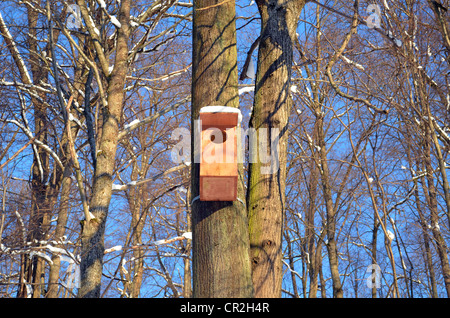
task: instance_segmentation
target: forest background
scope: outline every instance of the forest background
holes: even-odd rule
[[[47,1],[0,1],[0,240],[0,297],[76,297],[89,270],[82,266],[81,255],[92,238],[103,244],[91,253],[102,253],[100,297],[192,297],[191,161],[173,161],[173,150],[180,141],[176,128],[191,128],[191,106],[193,2],[172,0]],[[300,13],[293,46],[293,58],[289,92],[292,102],[289,115],[282,239],[282,297],[332,297],[341,293],[345,297],[450,297],[449,233],[450,219],[450,189],[448,179],[450,140],[450,86],[449,77],[450,49],[448,1],[322,1],[307,1]],[[261,19],[255,1],[236,1],[237,68],[240,78],[238,87],[243,129],[248,127],[253,106]],[[92,236],[87,225],[100,219],[105,233],[100,237]],[[107,210],[89,208],[95,204]],[[330,237],[336,246],[330,249]]]

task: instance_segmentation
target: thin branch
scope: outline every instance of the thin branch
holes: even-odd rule
[[[353,19],[355,18],[347,14],[341,12],[327,5],[323,4],[318,1],[314,0],[308,0],[311,2],[317,4],[317,5],[326,9],[345,18],[349,19]],[[375,26],[375,27],[371,28],[383,36],[388,40],[397,47],[396,40],[390,33],[391,32],[386,32],[382,29]],[[367,20],[363,19],[358,16],[356,19],[358,24],[366,25],[367,27]]]
[[[0,13],[0,31],[13,58],[19,70],[22,80],[22,82],[28,85],[32,85],[31,77],[27,69],[23,60],[20,55],[20,53],[14,41],[12,36],[9,31],[3,19],[1,12]]]
[[[58,165],[64,170],[64,166],[61,161],[59,157],[49,146],[45,144],[41,141],[35,138],[34,137],[29,129],[28,129],[17,121],[15,120],[7,120],[7,122],[17,125],[25,134],[29,139],[33,139],[33,145],[36,145],[41,147],[53,157]]]
[[[95,25],[95,23],[91,16],[86,4],[85,0],[79,0],[78,3],[81,13],[93,42],[97,55],[99,62],[105,76],[109,77],[109,64],[104,52],[100,39],[100,32]]]
[[[52,63],[54,75],[55,84],[59,103],[62,111],[64,122],[67,122],[68,118],[68,113],[66,110],[64,97],[63,97],[61,89],[60,84],[59,78],[55,51],[53,33],[53,27],[51,19],[50,2],[51,1],[47,1],[47,17],[49,28],[49,41],[52,57]]]
[[[356,102],[360,102],[364,104],[378,113],[387,114],[389,113],[389,110],[383,110],[377,107],[365,99],[350,95],[341,91],[339,87],[333,78],[331,70],[334,65],[341,57],[351,39],[352,35],[357,33],[357,28],[359,21],[358,16],[358,12],[359,0],[356,0],[354,6],[355,10],[352,23],[351,28],[349,32],[346,36],[340,48],[338,49],[330,60],[326,68],[326,73],[328,78],[331,85],[338,95]]]
[[[97,84],[103,107],[105,107],[108,105],[102,83],[99,71],[97,65],[88,58],[84,52],[77,43],[71,36],[67,30],[60,22],[61,21],[56,20],[56,21],[60,28],[63,33],[72,45],[76,48],[78,52],[81,56],[86,62],[94,71],[95,76]]]
[[[4,163],[0,166],[0,170],[2,170],[7,164],[13,160],[23,151],[31,144],[35,141],[35,139],[39,137],[39,135],[46,131],[47,126],[45,126],[43,130],[39,131],[34,137],[30,138],[28,142],[23,146],[12,156]],[[5,155],[6,153],[6,152],[9,147],[15,139],[15,135],[17,134],[17,130],[11,140],[11,143],[10,143],[5,151]]]
[[[180,165],[176,166],[169,169],[152,177],[137,181],[133,181],[126,184],[122,185],[113,184],[113,186],[112,191],[115,192],[120,191],[124,191],[130,188],[131,187],[139,186],[146,183],[154,181],[173,172],[175,172],[183,169],[187,167],[184,163]]]
[[[149,248],[162,245],[170,244],[174,242],[180,241],[188,239],[191,239],[191,232],[186,232],[181,236],[173,237],[173,238],[154,241],[150,243],[146,244],[142,244],[124,247],[123,247],[119,245],[108,249],[105,249],[104,254],[107,254],[115,251],[128,250],[134,250],[144,248]]]
[[[126,136],[132,131],[142,126],[150,123],[167,113],[176,109],[180,106],[189,101],[190,101],[191,97],[192,96],[188,96],[171,106],[166,108],[151,116],[145,118],[145,119],[138,121],[126,126],[123,130],[119,132],[118,139],[120,140],[124,138]]]
[[[97,165],[96,148],[95,135],[94,128],[93,117],[90,106],[91,101],[90,100],[91,84],[93,77],[93,70],[92,67],[89,71],[88,77],[85,86],[85,100],[84,115],[85,117],[88,136],[88,140],[90,147],[91,156],[93,163],[94,171]]]
[[[68,146],[72,161],[72,165],[74,169],[76,179],[81,198],[86,221],[88,225],[92,217],[89,211],[89,207],[88,205],[83,183],[80,165],[78,159],[75,148],[71,131],[71,127],[69,119],[67,120],[66,123],[68,139]],[[70,104],[71,106],[73,100],[73,96],[71,96],[68,102],[66,110],[69,114],[70,108]]]

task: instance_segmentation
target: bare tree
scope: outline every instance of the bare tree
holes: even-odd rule
[[[450,142],[448,1],[240,1],[201,0],[192,2],[126,0],[29,1],[5,0],[0,3],[0,268],[0,297],[263,297],[449,297],[450,269],[448,257],[450,210],[448,171]],[[173,156],[186,136],[176,136],[179,127],[190,132],[201,107],[211,105],[238,106],[243,116],[242,127],[257,130],[257,140],[259,161],[249,160],[239,166],[239,199],[232,203],[198,201],[198,164],[192,159],[174,163]],[[236,70],[242,71],[239,83]]]
[[[193,297],[251,297],[253,293],[249,255],[249,249],[246,208],[243,199],[244,195],[243,172],[241,164],[239,171],[239,175],[237,195],[240,199],[233,202],[206,201],[192,200],[193,260]],[[218,2],[208,0],[194,1],[192,103],[191,127],[195,127],[195,122],[198,118],[201,107],[218,105],[233,107],[238,107],[239,98],[238,93],[237,53],[236,42],[235,1]],[[191,198],[196,198],[199,194],[199,163],[194,162],[195,154],[192,150],[192,177]],[[192,134],[192,145],[190,149],[194,149],[194,134]]]
[[[293,41],[300,13],[306,1],[257,1],[258,8],[261,18],[261,30],[258,53],[258,61],[255,86],[255,97],[249,126],[257,131],[269,130],[266,135],[259,133],[258,145],[268,145],[267,150],[271,158],[268,173],[265,174],[262,162],[250,163],[248,176],[247,199],[252,268],[252,274],[255,297],[281,297],[282,263],[282,233],[285,209],[286,158],[288,133],[288,121],[291,104],[290,90],[293,58]]]

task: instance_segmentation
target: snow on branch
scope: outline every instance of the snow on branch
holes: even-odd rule
[[[347,64],[355,66],[356,68],[362,71],[365,71],[365,68],[361,65],[352,60],[351,60],[345,56],[343,54],[341,57]]]
[[[138,23],[138,24],[142,24],[143,22],[147,20],[147,18],[151,16],[155,13],[158,12],[162,13],[166,11],[173,5],[177,2],[176,0],[172,0],[166,1],[157,0],[150,6],[149,6],[147,10],[142,13],[137,17]]]
[[[13,39],[13,38],[6,25],[0,11],[0,32],[4,38],[6,43],[13,58],[18,68],[22,78],[22,81],[26,84],[31,84],[32,82],[31,77],[27,69],[18,49],[16,44]]]
[[[119,137],[118,135],[119,140],[123,138],[127,135],[133,130],[142,126],[150,123],[167,113],[176,109],[180,106],[189,101],[190,101],[191,97],[189,96],[185,98],[184,98],[178,102],[173,105],[162,110],[155,114],[145,118],[141,120],[134,120],[129,124],[125,125],[123,130],[119,132]]]
[[[188,70],[192,65],[193,64],[190,64],[184,68],[180,70],[175,71],[157,78],[151,79],[145,79],[140,77],[136,77],[130,76],[128,78],[137,80],[141,81],[152,82],[161,81],[165,81],[171,78],[173,78],[181,75],[187,72]]]
[[[106,3],[102,0],[97,0],[97,1],[104,12],[108,17],[109,18],[111,23],[117,28],[121,28],[122,26],[121,24],[116,17],[117,16],[111,15],[110,15],[106,8]]]
[[[129,182],[128,183],[123,185],[115,184],[112,185],[112,191],[115,192],[120,191],[124,191],[132,187],[138,186],[149,182],[155,181],[161,177],[162,177],[170,173],[184,169],[186,167],[185,163],[180,165],[176,166],[169,169],[152,177],[137,181],[133,181]]]
[[[253,84],[252,86],[246,86],[239,88],[238,93],[240,95],[244,95],[242,94],[253,92],[255,88]]]
[[[78,5],[80,8],[81,14],[88,30],[90,35],[94,41],[93,42],[100,64],[104,74],[109,74],[108,71],[109,67],[109,63],[107,59],[103,48],[101,44],[100,37],[100,32],[95,24],[95,23],[88,8],[85,0],[79,0]]]
[[[99,4],[101,8],[106,9],[106,2],[105,4],[104,0],[97,0],[97,1]]]
[[[48,263],[52,264],[50,256],[57,256],[66,259],[71,259],[73,263],[77,260],[76,256],[66,248],[57,247],[52,245],[53,244],[62,246],[62,244],[69,245],[75,245],[69,241],[59,241],[61,242],[53,241],[35,241],[33,242],[25,242],[23,247],[17,248],[11,247],[7,247],[1,243],[0,247],[0,251],[6,254],[13,255],[28,254],[30,258],[33,256],[37,256],[45,259]],[[40,246],[30,246],[34,243],[35,244],[40,244]],[[45,251],[50,253],[52,255],[46,255]]]
[[[51,155],[60,167],[64,170],[64,167],[59,157],[50,147],[34,137],[31,131],[17,121],[15,120],[7,120],[8,123],[14,124],[20,128],[30,140],[33,140],[33,143],[41,147],[42,148]]]
[[[104,254],[107,254],[116,251],[121,251],[125,249],[133,249],[131,250],[142,248],[158,246],[163,245],[170,244],[174,242],[190,239],[192,239],[192,232],[186,232],[181,235],[182,236],[177,236],[172,238],[159,240],[154,241],[147,244],[143,244],[126,247],[119,245],[106,249],[105,248]]]
[[[440,139],[445,140],[450,146],[450,138],[448,134],[442,128],[433,117],[432,120],[434,124],[435,128],[438,132]]]
[[[12,86],[17,87],[22,90],[28,92],[29,88],[30,89],[38,90],[45,93],[52,94],[55,90],[46,89],[46,88],[32,84],[28,84],[17,82],[12,82],[1,80],[0,81],[0,85],[3,86]]]
[[[300,275],[298,272],[291,268],[289,264],[283,259],[282,261],[283,263],[291,273],[295,275],[301,279],[302,279],[301,273]]]

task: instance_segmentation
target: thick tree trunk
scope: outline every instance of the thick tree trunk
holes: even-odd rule
[[[81,284],[78,297],[89,298],[100,298],[100,293],[104,248],[104,232],[112,190],[112,179],[115,163],[115,158],[118,141],[119,125],[122,114],[124,94],[123,89],[128,69],[128,42],[130,30],[129,24],[130,12],[130,0],[122,0],[119,15],[121,26],[118,30],[117,45],[114,68],[108,82],[107,97],[107,105],[103,105],[102,114],[102,132],[97,153],[97,162],[95,170],[90,208],[93,217],[83,221],[81,239],[82,243],[80,271],[81,275]]]
[[[71,136],[77,136],[79,129],[78,125],[69,121],[65,123],[71,128],[65,129],[60,143],[61,145],[58,155],[63,164],[64,168],[56,166],[55,172],[55,176],[50,177],[51,181],[55,180],[53,187],[53,198],[55,203],[59,201],[59,209],[57,215],[57,223],[54,232],[54,237],[55,241],[62,241],[64,236],[69,216],[68,214],[69,208],[70,193],[72,185],[72,164],[70,157],[68,129],[71,129]],[[58,298],[59,277],[61,261],[59,255],[53,254],[49,272],[47,292],[45,298]],[[85,60],[81,59],[78,63],[77,69],[74,76],[80,80],[74,83],[75,88],[75,92],[79,92],[83,85],[84,80],[87,76],[87,72],[84,71]],[[79,93],[75,93],[74,100],[78,100],[81,105],[83,98]],[[53,41],[50,41],[49,46],[54,46],[56,34],[53,34]],[[54,47],[51,47],[50,51],[53,57]],[[59,200],[56,200],[60,189],[61,189]],[[64,248],[64,245],[57,244],[57,247]],[[53,32],[52,26],[49,31]]]
[[[299,0],[291,1],[281,0],[258,0],[257,4],[261,17],[261,31],[255,92],[255,98],[250,122],[250,126],[258,132],[258,146],[267,145],[267,152],[264,157],[270,156],[270,164],[266,165],[260,161],[249,164],[249,173],[247,199],[252,268],[255,297],[281,297],[282,265],[282,233],[285,208],[285,192],[287,132],[291,102],[290,89],[293,55],[293,40],[295,36],[299,15],[306,1]],[[262,128],[268,129],[265,134]]]
[[[49,154],[41,148],[34,146],[31,185],[31,211],[28,228],[27,241],[34,245],[43,240],[47,229],[44,225],[44,220],[49,212],[49,205],[47,199],[48,186],[46,184],[49,174]],[[41,67],[39,58],[37,54],[39,52],[36,29],[38,20],[38,12],[30,8],[27,12],[29,27],[29,35],[27,42],[30,52],[33,52],[30,57],[32,79],[33,83],[48,82],[48,72],[45,68]],[[47,143],[47,135],[46,130],[48,129],[47,108],[43,102],[47,99],[44,93],[39,93],[40,100],[36,98],[32,98],[34,111],[34,125],[35,135],[39,134],[36,139],[45,144]],[[43,267],[42,260],[34,256],[29,259],[25,259],[24,268],[24,282],[32,284],[33,288],[32,298],[40,297],[41,291],[41,274]],[[27,296],[26,286],[22,284],[19,289],[18,296],[23,297]],[[25,84],[31,80],[21,74]]]
[[[192,201],[192,219],[193,239],[192,243],[193,291],[193,297],[252,297],[251,269],[249,257],[249,246],[246,209],[245,205],[241,202],[244,198],[244,189],[242,179],[243,168],[240,164],[237,196],[241,201],[227,202],[204,201],[196,200]],[[239,107],[238,92],[237,55],[235,19],[235,1],[197,0],[194,3],[193,49],[192,116],[192,132],[195,126],[194,121],[198,120],[200,107],[217,105],[233,107]],[[196,198],[199,194],[199,172],[200,164],[195,162],[194,155],[192,151],[192,187],[191,198]],[[192,149],[194,149],[194,132],[192,138]]]

